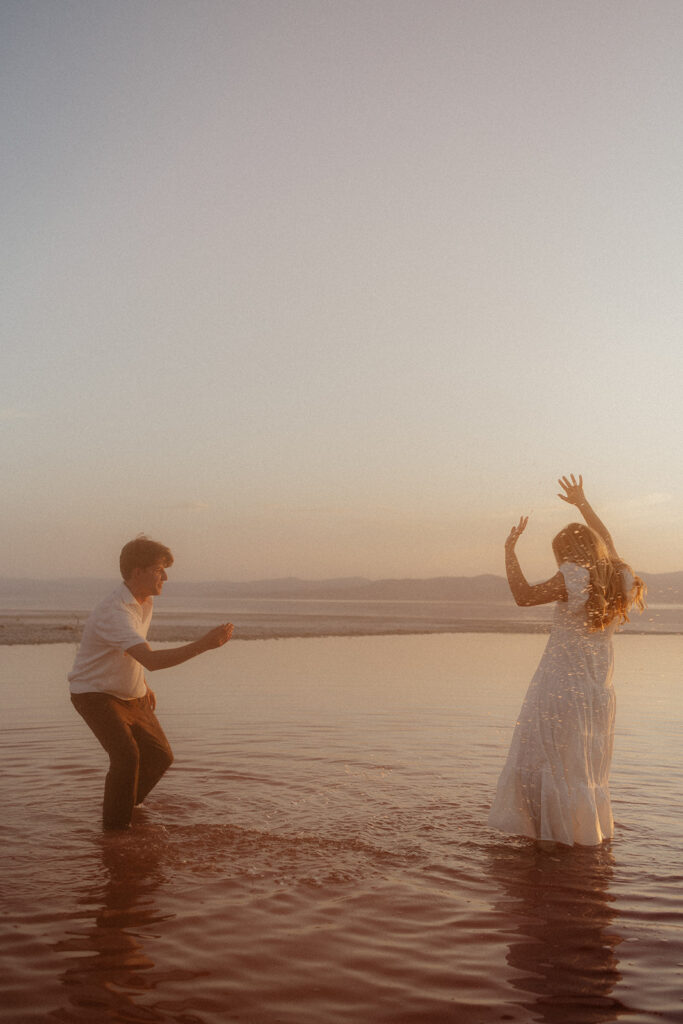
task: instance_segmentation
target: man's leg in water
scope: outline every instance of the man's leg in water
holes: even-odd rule
[[[110,766],[105,780],[103,810],[103,825],[105,829],[124,829],[129,826],[134,805],[141,802],[159,780],[173,760],[171,748],[151,708],[147,697],[128,701],[103,693],[72,694],[72,702],[110,757]]]

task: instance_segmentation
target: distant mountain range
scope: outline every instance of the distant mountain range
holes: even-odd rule
[[[511,604],[512,600],[506,579],[493,573],[469,577],[449,576],[420,579],[411,578],[374,580],[360,577],[313,580],[294,578],[268,579],[245,582],[223,581],[190,582],[171,580],[167,592],[174,600],[192,602],[202,598],[240,598],[360,601],[452,601],[483,604]],[[85,610],[91,607],[116,584],[117,579],[67,579],[45,580],[0,578],[0,607],[65,609]],[[648,603],[653,604],[683,604],[683,571],[661,574],[640,573],[648,586]]]

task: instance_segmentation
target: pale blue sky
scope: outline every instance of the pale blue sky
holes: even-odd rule
[[[533,577],[553,572],[549,538],[572,514],[555,496],[557,474],[581,471],[624,556],[650,572],[683,569],[681,208],[683,6],[677,1],[561,2],[392,0],[277,2],[214,0],[5,0],[0,11],[2,273],[0,421],[4,491],[0,521],[4,576],[102,575],[115,569],[119,547],[142,530],[174,548],[179,578],[245,578],[269,576],[419,576],[502,572],[502,540],[519,512],[534,512],[519,554]]]

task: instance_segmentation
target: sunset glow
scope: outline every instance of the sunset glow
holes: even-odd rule
[[[683,432],[680,260],[680,121],[682,8],[677,2],[576,4],[527,2],[290,2],[26,0],[3,5],[0,22],[3,171],[2,312],[3,574],[9,576],[100,576],[114,573],[121,544],[141,530],[169,545],[176,558],[171,579],[503,574],[503,539],[520,514],[532,515],[519,554],[531,576],[554,571],[550,538],[567,520],[567,509],[555,496],[557,475],[580,471],[623,556],[644,572],[683,568],[683,479],[675,459]]]

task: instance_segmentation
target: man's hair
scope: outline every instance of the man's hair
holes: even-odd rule
[[[160,561],[165,567],[171,566],[174,560],[170,549],[164,545],[149,538],[144,535],[139,536],[125,544],[120,553],[120,567],[121,575],[124,580],[129,579],[135,568],[144,569]]]

